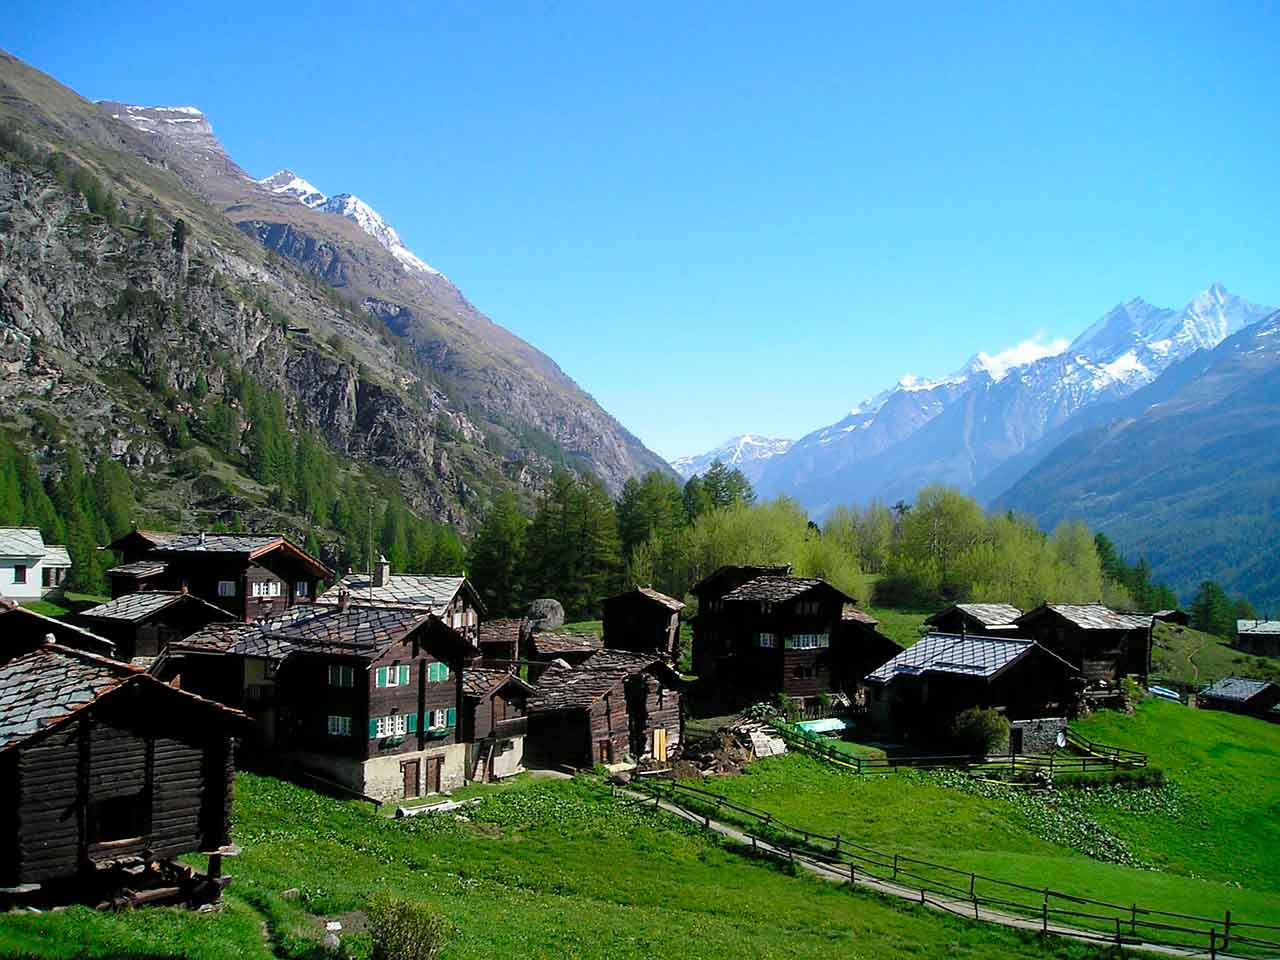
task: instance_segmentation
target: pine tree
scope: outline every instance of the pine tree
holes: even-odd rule
[[[473,541],[468,557],[468,574],[479,590],[490,615],[496,617],[518,614],[526,601],[534,598],[524,596],[521,574],[524,562],[525,534],[530,521],[520,512],[515,495],[509,491],[501,492],[486,513]]]

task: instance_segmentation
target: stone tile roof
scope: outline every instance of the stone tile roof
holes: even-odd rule
[[[231,619],[231,614],[200,598],[180,591],[136,591],[80,612],[79,616],[96,619],[132,622],[140,622],[177,604],[186,603],[195,604],[207,608],[221,619]]]
[[[127,680],[142,675],[142,671],[123,663],[51,643],[0,665],[0,750],[6,749],[75,712]]]
[[[524,620],[509,618],[502,618],[494,620],[483,621],[478,627],[478,643],[482,646],[488,644],[495,644],[518,645],[524,625]]]
[[[546,670],[540,678],[527,704],[530,713],[580,709],[587,709],[627,676],[664,663],[659,655],[615,650],[602,650],[575,667],[557,664]]]
[[[1274,685],[1272,681],[1232,677],[1226,677],[1218,680],[1203,690],[1199,695],[1203,697],[1241,702],[1246,702]]]
[[[0,640],[2,640],[9,628],[5,618],[15,618],[8,623],[15,623],[20,619],[34,625],[35,630],[53,634],[69,646],[68,633],[76,644],[81,644],[95,653],[110,656],[115,650],[114,643],[87,630],[63,620],[53,619],[0,597]],[[0,647],[0,659],[3,659],[4,651]]]
[[[162,574],[167,570],[167,562],[155,560],[143,560],[131,563],[119,565],[106,571],[107,576],[120,576],[141,579]]]
[[[1081,629],[1112,630],[1146,629],[1152,625],[1151,615],[1138,615],[1118,613],[1100,604],[1063,604],[1049,603],[1020,617],[1019,624],[1045,609],[1052,611]]]
[[[11,557],[25,557],[38,558],[45,556],[46,548],[41,534],[38,529],[26,528],[0,528],[0,556]]]
[[[821,579],[766,575],[754,578],[722,597],[726,601],[747,600],[783,602],[793,599],[824,583]]]
[[[1269,635],[1280,634],[1280,620],[1236,620],[1237,635]]]
[[[344,577],[320,596],[316,602],[323,604],[337,604],[339,593],[345,590],[350,596],[353,605],[395,606],[437,611],[449,605],[465,582],[464,577],[399,574],[390,574],[386,586],[374,586],[369,574],[353,574]]]
[[[779,576],[790,576],[793,567],[789,564],[781,564],[779,565],[723,565],[696,583],[690,588],[690,592],[696,594],[723,575],[732,572],[740,572],[749,574],[748,579],[764,575]]]
[[[543,657],[553,656],[564,653],[576,653],[596,651],[602,649],[603,643],[601,636],[593,634],[584,634],[548,632],[534,632],[529,641],[536,656]]]
[[[477,699],[485,697],[499,687],[509,682],[514,682],[531,692],[532,687],[509,670],[486,668],[479,668],[467,666],[462,669],[462,682],[465,695]]]
[[[1023,614],[1022,610],[1009,604],[997,603],[964,603],[954,605],[954,609],[959,610],[988,627],[1010,626]],[[924,621],[930,624],[948,611],[943,611]]]
[[[260,628],[255,624],[236,623],[212,623],[183,639],[171,642],[168,649],[173,652],[231,653],[239,642],[250,640],[260,634]]]
[[[842,620],[859,622],[869,626],[874,626],[878,625],[880,621],[865,612],[852,603],[845,603],[842,609]]]
[[[199,534],[164,534],[154,550],[158,553],[222,553],[249,554],[279,542],[283,539],[280,535]]]
[[[46,545],[46,553],[44,559],[44,566],[55,567],[70,567],[72,563],[67,547],[64,545]]]
[[[678,612],[684,609],[685,605],[683,602],[664,594],[649,587],[638,587],[634,592],[656,602],[672,612]]]
[[[912,676],[924,674],[944,674],[969,676],[988,679],[1026,655],[1038,645],[1028,640],[967,635],[963,636],[933,633],[926,636],[867,676],[868,681],[886,683],[900,676]]]

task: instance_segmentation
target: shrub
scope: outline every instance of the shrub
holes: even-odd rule
[[[1162,769],[1155,767],[1119,769],[1103,774],[1059,774],[1054,784],[1060,788],[1086,789],[1107,786],[1116,786],[1134,789],[1145,788],[1158,788],[1165,785],[1167,779]]]
[[[368,929],[373,943],[372,960],[434,960],[443,949],[449,938],[451,926],[444,916],[421,902],[406,900],[384,892],[373,895],[367,905]]]
[[[965,753],[977,756],[991,753],[1008,745],[1010,726],[1008,720],[995,709],[971,707],[958,714],[952,724],[950,731],[951,739],[956,748]]]

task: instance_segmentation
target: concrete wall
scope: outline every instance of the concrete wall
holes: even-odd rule
[[[524,771],[523,765],[525,736],[497,740],[493,750],[491,764],[492,778],[496,780],[513,776]],[[487,748],[485,741],[466,743],[467,753],[466,775],[470,777],[475,770],[476,764]]]
[[[462,743],[369,759],[363,763],[363,791],[366,795],[383,800],[399,799],[404,797],[404,781],[401,764],[416,759],[422,760],[419,769],[419,792],[425,794],[426,758],[442,757],[441,790],[447,792],[466,785],[468,744]]]
[[[1060,733],[1064,738],[1067,730],[1067,719],[1060,717],[1010,721],[1011,732],[1019,729],[1023,731],[1023,740],[1021,752],[1025,754],[1043,754],[1054,753],[1058,748],[1058,738]]]

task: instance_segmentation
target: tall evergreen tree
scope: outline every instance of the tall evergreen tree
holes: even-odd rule
[[[518,614],[526,601],[521,575],[524,564],[525,536],[529,521],[520,511],[515,495],[508,490],[499,495],[486,513],[473,541],[468,557],[468,574],[479,590],[490,615],[497,617]]]

